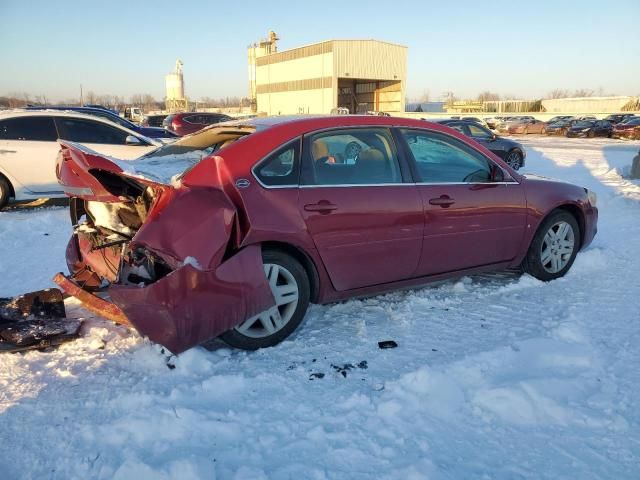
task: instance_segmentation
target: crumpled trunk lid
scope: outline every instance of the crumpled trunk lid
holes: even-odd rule
[[[61,142],[62,148],[57,168],[58,179],[78,210],[71,216],[78,219],[67,253],[67,260],[73,279],[108,295],[140,333],[178,353],[211,339],[275,304],[263,270],[260,246],[251,246],[240,249],[242,235],[238,212],[228,185],[228,174],[220,157],[208,157],[206,178],[198,177],[168,185],[125,171],[117,159],[109,159],[71,142]]]

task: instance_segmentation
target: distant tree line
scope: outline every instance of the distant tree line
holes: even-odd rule
[[[50,105],[73,106],[81,104],[88,105],[100,105],[117,111],[126,105],[140,107],[146,112],[165,109],[165,100],[157,100],[153,95],[140,93],[132,95],[126,100],[124,96],[105,94],[97,94],[92,91],[88,91],[83,94],[83,99],[76,98],[54,101],[44,95],[32,95],[25,92],[12,92],[0,97],[0,109],[19,108],[29,105],[45,106]],[[196,102],[190,102],[200,108],[223,108],[249,106],[251,101],[247,98],[234,96],[221,98],[203,97]]]

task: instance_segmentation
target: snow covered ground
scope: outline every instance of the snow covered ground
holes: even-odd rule
[[[176,358],[167,358],[160,348],[130,332],[94,318],[85,322],[85,336],[52,352],[0,356],[0,479],[101,479],[447,479],[640,479],[640,183],[623,179],[640,142],[531,137],[524,139],[528,154],[525,170],[585,185],[598,194],[600,211],[599,233],[591,247],[580,254],[567,277],[546,284],[526,276],[506,273],[465,278],[438,286],[327,306],[314,306],[294,338],[274,348],[247,354],[217,345],[212,351],[197,347]],[[65,208],[0,212],[0,297],[50,286],[50,276],[64,268],[64,249],[70,229]],[[399,343],[396,349],[379,350],[376,342],[391,339]]]

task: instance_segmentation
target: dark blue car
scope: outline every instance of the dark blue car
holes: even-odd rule
[[[435,120],[436,122],[450,127],[475,140],[483,145],[489,150],[502,159],[514,169],[517,170],[524,166],[525,161],[526,151],[521,144],[510,139],[498,136],[484,126],[472,121],[467,120],[445,119],[440,120]]]
[[[153,127],[142,127],[135,124],[126,119],[121,117],[115,112],[104,107],[92,106],[28,106],[27,110],[44,110],[49,109],[53,110],[74,111],[104,118],[125,128],[129,129],[149,138],[177,138],[177,135],[163,128]]]

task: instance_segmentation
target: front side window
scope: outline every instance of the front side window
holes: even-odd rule
[[[437,133],[409,130],[401,130],[402,136],[406,141],[414,159],[420,183],[482,183],[491,181],[491,164],[488,159],[456,139]]]
[[[487,129],[477,125],[473,125],[469,124],[468,126],[471,138],[488,139],[493,137],[492,133],[488,130]]]
[[[402,178],[397,157],[389,130],[382,128],[353,128],[320,133],[310,136],[305,143],[305,168],[303,174],[303,183],[307,185],[373,185],[402,183]]]
[[[119,145],[126,145],[127,132],[119,130],[108,125],[83,119],[65,118],[58,118],[56,121],[61,131],[61,138],[80,143],[110,144]]]
[[[52,117],[29,116],[12,118],[0,121],[0,140],[46,141],[56,141],[58,137],[55,125]]]
[[[299,148],[300,138],[282,147],[262,161],[254,168],[254,173],[259,180],[266,186],[297,186],[298,182]]]

